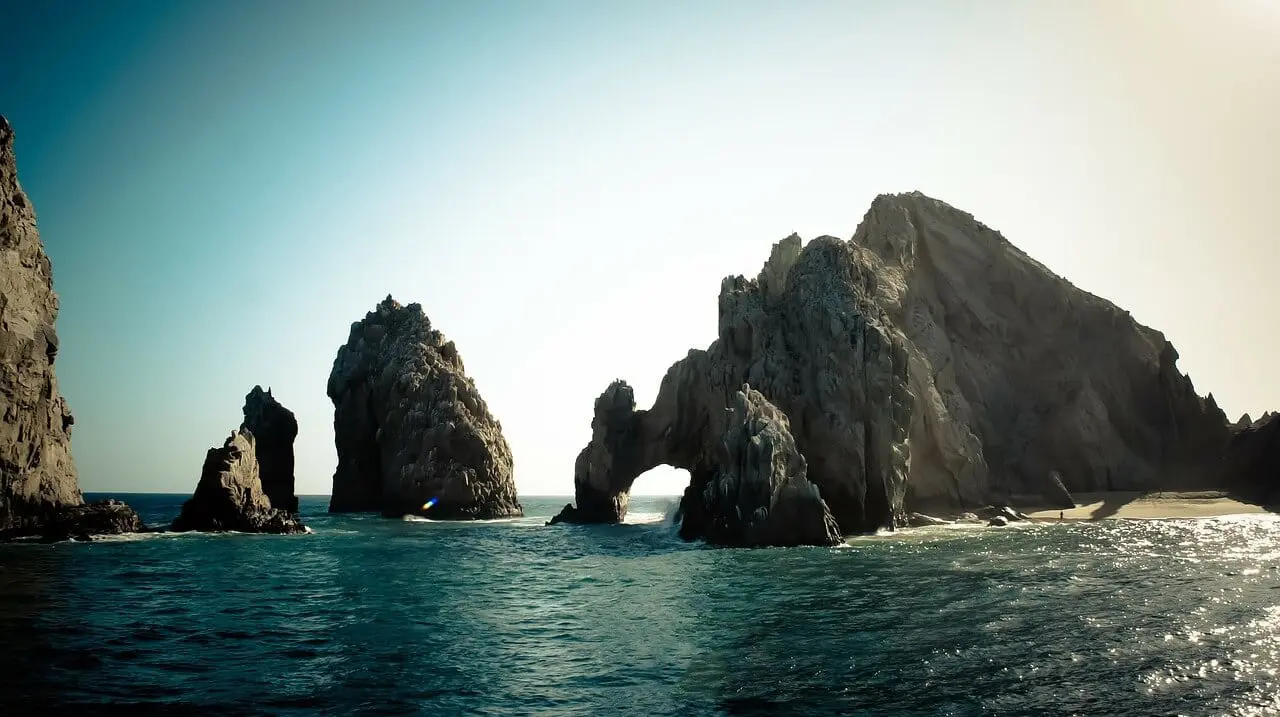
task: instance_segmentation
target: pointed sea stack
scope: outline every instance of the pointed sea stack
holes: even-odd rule
[[[335,406],[335,440],[338,457],[330,506],[330,512],[379,512],[387,516],[415,514],[444,519],[488,519],[523,515],[512,477],[512,456],[501,429],[466,372],[455,345],[434,329],[418,303],[403,306],[389,296],[362,320],[352,325],[348,342],[338,350],[328,384],[328,394]]]
[[[1137,323],[1128,313],[1055,275],[972,216],[918,193],[878,196],[849,242],[825,235],[804,245],[796,234],[778,243],[757,278],[727,277],[720,286],[718,338],[705,350],[694,350],[669,368],[651,409],[636,410],[629,386],[617,381],[596,402],[592,437],[575,464],[576,506],[568,506],[559,519],[576,522],[618,522],[625,513],[630,486],[637,476],[660,463],[688,470],[692,478],[684,508],[721,473],[719,417],[745,382],[783,414],[812,481],[845,535],[903,526],[909,512],[954,513],[990,504],[1066,505],[1073,491],[1216,488],[1229,435],[1226,418],[1211,397],[1202,398],[1176,366],[1177,352],[1161,333]]]
[[[120,504],[84,506],[70,449],[72,415],[64,398],[60,395],[54,369],[59,346],[55,325],[60,303],[53,289],[52,266],[39,237],[34,210],[18,181],[12,128],[6,119],[0,116],[0,539],[37,534],[79,536],[132,530],[140,524],[135,513]],[[99,519],[109,514],[121,519]]]
[[[247,395],[243,409],[244,419],[241,428],[251,433],[255,440],[255,453],[259,467],[262,489],[274,508],[296,514],[298,510],[298,500],[295,491],[295,473],[294,442],[298,432],[298,425],[294,414],[278,402],[272,395],[270,389],[265,390],[256,385]]]

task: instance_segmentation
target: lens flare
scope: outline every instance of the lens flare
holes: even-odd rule
[[[428,510],[436,504],[437,499],[433,497],[426,501],[422,506],[422,510]]]

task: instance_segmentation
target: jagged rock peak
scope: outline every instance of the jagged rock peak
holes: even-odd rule
[[[0,536],[33,535],[62,508],[83,504],[70,447],[72,415],[59,391],[54,366],[59,346],[55,326],[60,304],[53,290],[52,268],[39,237],[34,210],[18,181],[13,128],[0,116],[0,368]]]
[[[295,467],[294,444],[298,431],[298,425],[294,414],[282,405],[273,397],[269,388],[265,392],[260,385],[256,385],[246,396],[243,412],[244,418],[241,428],[251,433],[255,440],[255,452],[259,467],[261,484],[273,507],[292,513],[298,513],[298,500],[295,493]]]
[[[330,511],[377,511],[387,515],[421,514],[439,518],[492,518],[522,515],[513,480],[511,452],[497,422],[466,372],[456,345],[434,329],[418,303],[402,306],[389,295],[363,321],[353,323],[347,343],[338,350],[328,384],[328,394],[335,406],[335,441],[338,455]]]
[[[197,487],[192,498],[185,502],[179,516],[171,526],[174,531],[203,531],[216,532],[229,531],[263,533],[299,533],[307,531],[302,523],[288,511],[275,508],[262,487],[254,437],[249,431],[241,429],[231,433],[222,446],[208,450]]]

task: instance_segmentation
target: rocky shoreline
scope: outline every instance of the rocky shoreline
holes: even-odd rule
[[[720,283],[718,337],[705,349],[694,349],[669,367],[652,407],[638,410],[630,385],[616,380],[594,401],[591,438],[574,462],[574,499],[550,523],[621,523],[634,479],[659,464],[686,469],[692,478],[679,503],[680,536],[723,546],[836,545],[847,535],[959,520],[1001,526],[1034,518],[1009,506],[1075,512],[1078,494],[1221,490],[1256,505],[1280,506],[1280,416],[1229,422],[1211,395],[1202,397],[1177,366],[1178,352],[1161,333],[1137,323],[1129,313],[1057,276],[969,214],[916,192],[876,197],[851,239],[787,237],[776,244],[756,277],[729,276]],[[420,305],[386,298],[352,327],[328,378],[337,453],[329,511],[466,520],[522,516],[510,446],[452,343],[433,327]],[[46,540],[82,540],[97,535],[147,531],[136,512],[117,500],[85,504],[71,452],[72,413],[55,380],[58,300],[30,201],[18,183],[13,130],[0,116],[0,528],[0,539],[39,536]],[[193,495],[169,528],[173,530],[304,533],[294,487],[296,416],[259,385],[246,395],[241,426],[208,451]]]

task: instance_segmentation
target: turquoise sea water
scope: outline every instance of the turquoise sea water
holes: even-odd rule
[[[1259,516],[1196,520],[923,529],[857,539],[840,548],[729,550],[682,543],[665,520],[674,498],[634,498],[630,525],[544,527],[566,498],[522,498],[528,518],[484,523],[442,523],[325,514],[327,498],[302,498],[302,514],[315,533],[302,536],[150,535],[83,544],[0,544],[0,714],[261,715],[272,714],[829,715],[1254,715],[1280,713],[1280,518]],[[185,496],[123,495],[151,524],[171,521]]]

